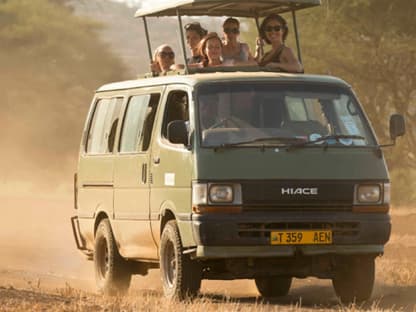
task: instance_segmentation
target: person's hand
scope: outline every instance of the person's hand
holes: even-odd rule
[[[170,66],[170,70],[181,70],[185,69],[185,65],[183,64],[174,64]]]
[[[154,63],[153,61],[150,65],[150,71],[153,73],[160,73],[161,71],[160,67],[158,63],[154,61]]]
[[[256,43],[255,58],[257,61],[261,59],[263,57],[264,53],[264,40],[259,37],[256,38]]]
[[[271,62],[267,64],[266,63],[265,67],[271,69],[280,70],[280,68],[279,63],[275,62]]]
[[[264,46],[264,40],[262,38],[258,37],[256,39],[256,49],[259,48],[265,47]]]

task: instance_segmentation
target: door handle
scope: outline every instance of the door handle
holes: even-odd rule
[[[148,164],[144,163],[142,165],[142,183],[146,184],[147,180],[147,165]]]

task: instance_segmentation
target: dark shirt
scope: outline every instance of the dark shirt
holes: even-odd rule
[[[273,53],[275,54],[271,55],[272,51],[267,52],[261,59],[259,63],[260,66],[264,66],[272,62],[280,63],[280,58],[285,46],[284,43],[280,48],[280,49]]]

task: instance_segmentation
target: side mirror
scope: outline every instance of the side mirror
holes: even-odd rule
[[[390,118],[390,136],[393,141],[395,141],[396,138],[405,134],[405,122],[404,117],[400,114],[392,114]]]
[[[175,120],[168,123],[167,134],[168,139],[171,143],[178,144],[182,144],[186,146],[188,145],[188,132],[186,122],[183,120]]]

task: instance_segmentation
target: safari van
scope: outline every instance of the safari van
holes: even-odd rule
[[[253,279],[260,294],[265,297],[285,296],[289,292],[293,278],[313,277],[331,279],[336,293],[343,302],[367,300],[371,295],[375,273],[375,259],[382,254],[391,230],[389,211],[390,199],[390,181],[382,151],[367,117],[349,84],[336,77],[272,72],[257,67],[248,71],[237,68],[227,72],[220,69],[208,71],[146,78],[103,85],[95,93],[82,135],[77,172],[75,176],[75,201],[76,215],[71,220],[77,247],[93,260],[98,289],[106,294],[123,293],[129,288],[132,274],[146,274],[151,268],[160,268],[164,293],[167,297],[180,299],[198,294],[202,279]],[[215,1],[181,0],[185,13],[195,13],[211,4],[212,11],[225,9]],[[403,116],[393,115],[389,121],[392,141],[405,132]],[[259,1],[258,5],[273,2],[276,13],[288,3],[303,5],[309,1]],[[177,7],[171,6],[164,11],[167,15]],[[159,8],[154,13],[162,14]]]

